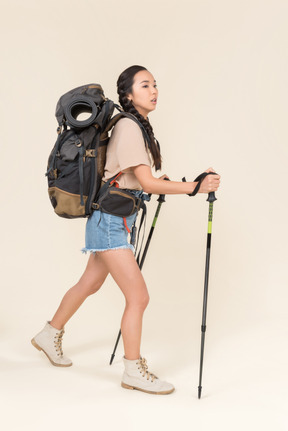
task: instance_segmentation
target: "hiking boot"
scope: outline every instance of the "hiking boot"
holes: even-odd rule
[[[68,367],[72,365],[71,360],[63,355],[62,346],[62,339],[64,332],[64,328],[59,330],[51,326],[48,321],[42,331],[35,336],[31,341],[32,345],[40,351],[42,350],[46,355],[50,361],[54,366],[64,367]]]
[[[173,392],[175,388],[172,384],[162,381],[152,373],[148,371],[148,366],[145,358],[141,358],[137,360],[128,360],[123,358],[125,369],[121,384],[122,387],[128,389],[134,389],[148,393],[153,394],[158,394],[160,395],[169,394]]]

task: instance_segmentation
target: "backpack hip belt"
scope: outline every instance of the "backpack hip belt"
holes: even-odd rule
[[[145,199],[140,198],[125,189],[122,189],[117,186],[116,179],[123,172],[121,172],[109,180],[101,187],[97,201],[98,202],[93,203],[92,208],[95,210],[99,210],[105,213],[111,214],[120,217],[125,218],[130,216],[142,209],[146,208],[144,201]]]

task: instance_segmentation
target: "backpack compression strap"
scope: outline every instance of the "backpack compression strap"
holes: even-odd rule
[[[193,192],[187,195],[190,196],[195,196],[198,192],[200,188],[201,184],[208,174],[209,175],[217,175],[216,173],[212,172],[206,173],[208,172],[204,172],[198,176],[194,181],[194,182],[198,182],[198,183],[195,188]],[[186,178],[184,176],[182,179],[183,182],[186,182]]]

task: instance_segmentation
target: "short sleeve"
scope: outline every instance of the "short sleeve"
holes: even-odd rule
[[[146,165],[151,166],[151,161],[147,150],[145,144],[142,132],[139,126],[132,120],[127,118],[123,118],[116,124],[115,128],[115,132],[113,138],[117,139],[116,153],[116,157],[118,161],[121,172],[130,168],[142,164]]]

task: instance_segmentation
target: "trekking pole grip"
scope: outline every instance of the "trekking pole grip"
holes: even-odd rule
[[[217,200],[216,195],[215,197],[215,192],[210,192],[208,195],[207,201],[210,203],[212,203]],[[216,175],[218,174],[214,172],[210,172],[209,174],[208,172],[208,176],[210,174],[214,175]]]
[[[156,200],[160,203],[166,202],[165,199],[165,194],[160,194],[158,199]],[[171,181],[167,178],[164,178],[164,180],[169,181]]]
[[[213,203],[216,199],[217,201],[216,195],[215,197],[215,192],[210,192],[208,195],[207,201],[210,203]]]
[[[206,173],[208,172],[204,172],[198,176],[194,181],[195,182],[197,182],[197,184],[193,192],[187,195],[190,196],[195,196],[198,192],[200,188],[200,186],[202,182],[207,175],[217,175],[217,173],[213,172]],[[213,203],[217,199],[215,195],[215,192],[210,192],[208,196],[207,200],[209,203]],[[182,179],[182,182],[186,182],[186,178],[184,176]]]

